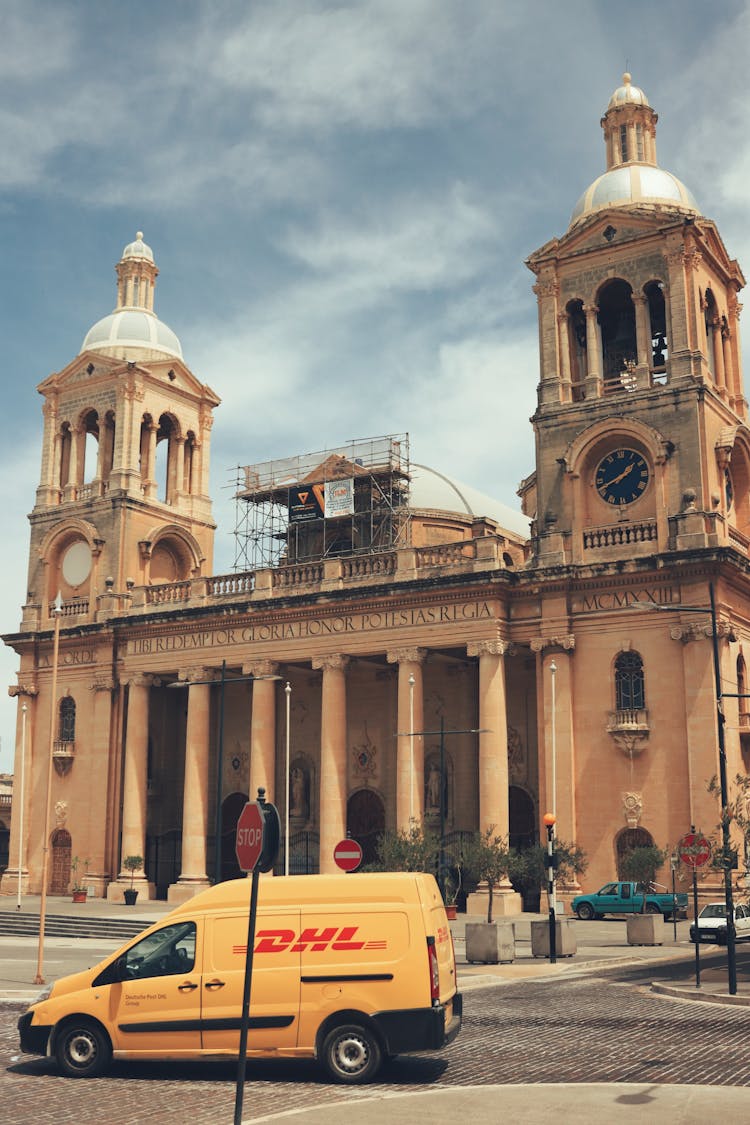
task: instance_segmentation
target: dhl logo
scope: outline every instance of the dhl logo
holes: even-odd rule
[[[254,954],[292,952],[321,952],[330,949],[337,952],[346,952],[387,948],[387,940],[354,940],[358,927],[349,925],[348,927],[331,927],[318,930],[311,928],[303,929],[299,935],[293,930],[259,930],[256,934],[256,943],[253,950]],[[247,946],[243,945],[233,945],[233,954],[245,955]]]

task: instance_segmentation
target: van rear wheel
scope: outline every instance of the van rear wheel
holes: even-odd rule
[[[347,1024],[334,1028],[324,1039],[321,1062],[329,1075],[336,1082],[347,1084],[365,1083],[373,1079],[380,1068],[382,1057],[381,1047],[374,1033],[361,1025]]]
[[[108,1038],[101,1027],[92,1021],[78,1019],[64,1025],[57,1034],[55,1040],[55,1055],[60,1071],[68,1077],[77,1078],[92,1078],[101,1075],[108,1067],[111,1057],[111,1046]]]

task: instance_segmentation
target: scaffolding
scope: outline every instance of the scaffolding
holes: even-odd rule
[[[321,560],[328,557],[378,553],[410,545],[409,508],[409,435],[403,434],[351,441],[335,448],[236,468],[231,472],[235,502],[235,547],[234,570],[240,572]]]

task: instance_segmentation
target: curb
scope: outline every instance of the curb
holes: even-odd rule
[[[688,989],[683,987],[664,984],[653,981],[650,987],[652,992],[677,999],[695,1002],[711,1003],[726,1006],[750,1006],[750,997],[723,993],[704,992],[697,988]]]

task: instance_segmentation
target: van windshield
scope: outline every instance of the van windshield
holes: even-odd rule
[[[139,979],[190,972],[193,968],[195,960],[196,930],[195,923],[190,921],[169,925],[149,935],[128,950],[123,959],[125,979]]]

